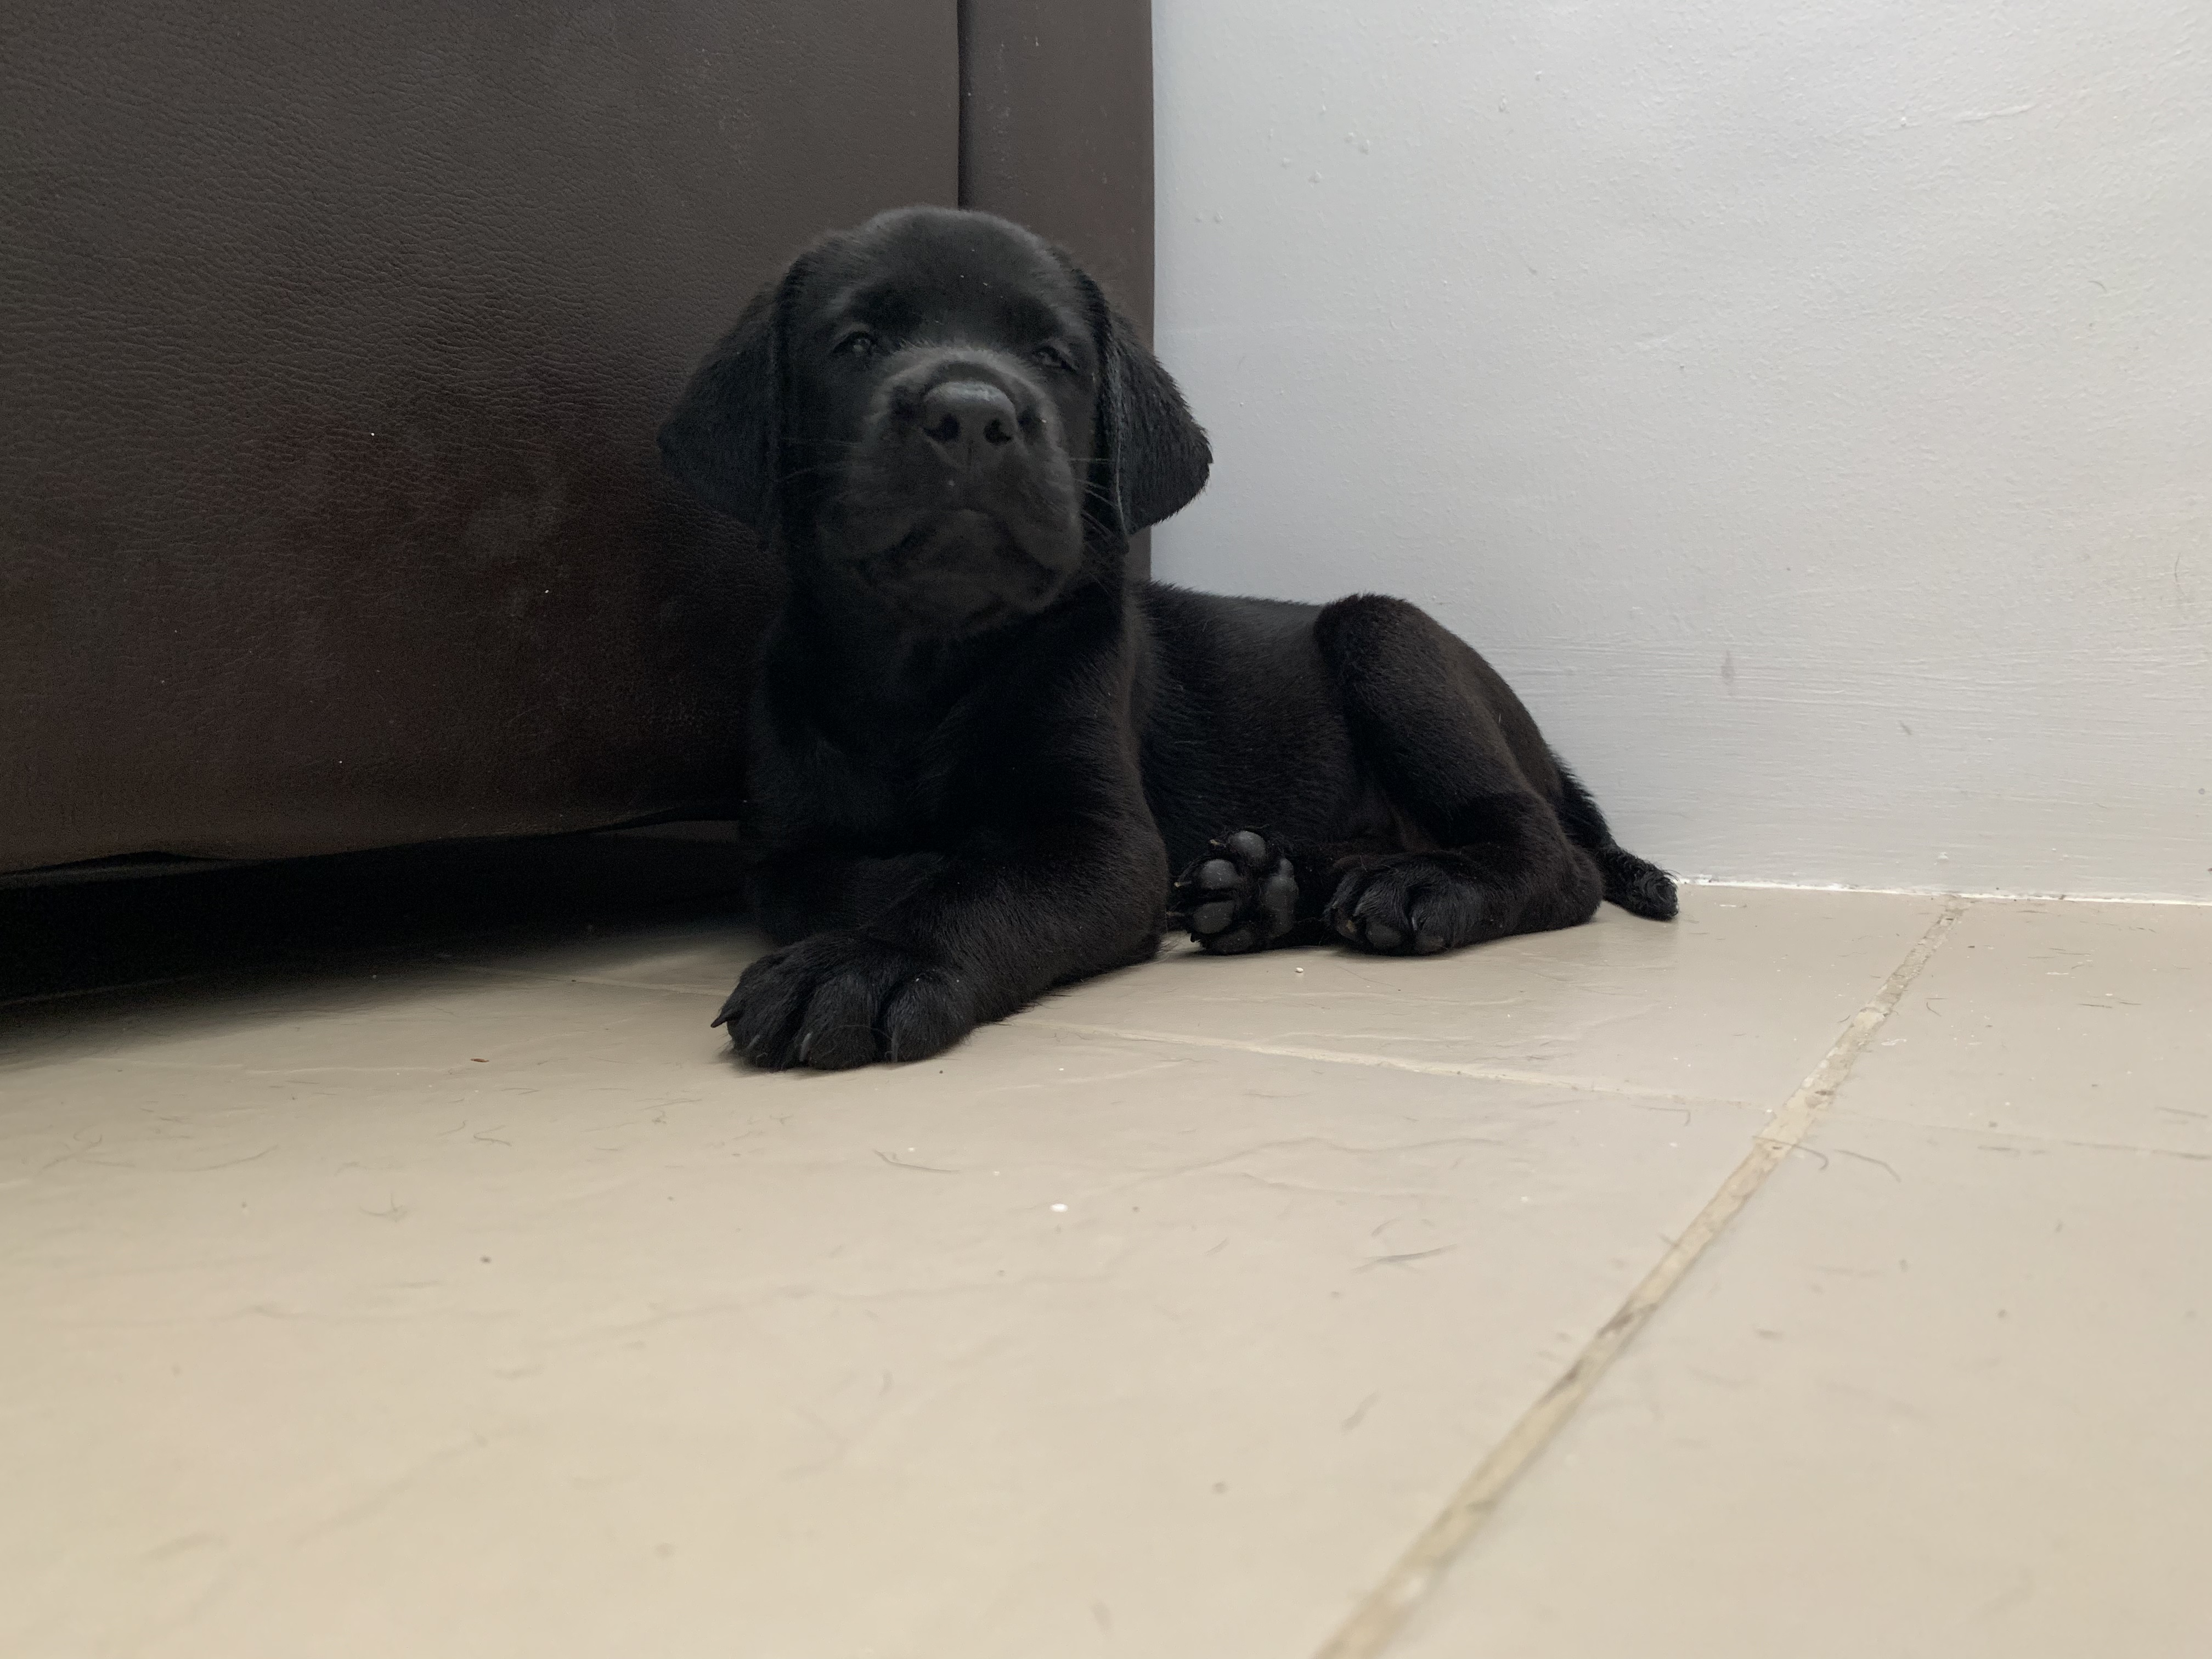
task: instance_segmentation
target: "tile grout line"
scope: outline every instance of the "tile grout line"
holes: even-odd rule
[[[586,974],[560,974],[477,963],[439,962],[429,964],[436,969],[499,978],[519,979],[546,982],[586,984],[713,998],[726,996],[726,992],[702,986],[616,978],[611,976]]]
[[[1759,1109],[1747,1102],[1618,1082],[1504,1067],[1492,1067],[1258,1041],[1124,1028],[1041,1018],[1018,1018],[1007,1023],[1021,1027],[1060,1030],[1077,1035],[1168,1045],[1211,1048],[1334,1063],[1402,1070],[1426,1075],[1462,1078],[1474,1080],[1551,1087],[1577,1092],[1607,1094],[1655,1100],[1684,1107],[1719,1106]]]
[[[1772,881],[1716,877],[1676,876],[1676,883],[1706,889],[1800,892],[1838,893],[1881,896],[1932,897],[2012,904],[2057,903],[2212,908],[2212,898],[2148,896],[2095,892],[2029,892],[1984,890],[1950,890],[1925,887],[1887,887],[1834,884]]]
[[[1726,1229],[1784,1158],[1802,1143],[1863,1052],[1972,901],[1954,896],[1866,1005],[1862,1008],[1680,1237],[1564,1372],[1509,1431],[1316,1656],[1314,1659],[1379,1659],[1447,1569],[1489,1520],[1515,1481],[1547,1447],[1705,1251]]]

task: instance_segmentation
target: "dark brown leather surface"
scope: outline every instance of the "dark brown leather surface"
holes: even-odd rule
[[[897,204],[957,198],[958,59],[952,0],[507,0],[507,3],[15,0],[0,16],[0,870],[138,852],[274,855],[583,827],[711,803],[729,791],[750,653],[771,585],[757,552],[662,481],[653,431],[688,369],[757,284],[813,234]],[[1014,197],[1001,206],[1071,241],[1123,289],[1131,278],[1042,204]]]
[[[1069,250],[1150,337],[1154,295],[1154,185],[1152,0],[960,0],[963,121],[961,203],[1019,222]],[[1150,532],[1132,540],[1133,565],[1140,575],[1149,570]]]
[[[1153,298],[1154,205],[1151,3],[1145,0],[961,0],[963,121],[962,203],[1020,222],[1074,254],[1131,317],[1150,330]]]

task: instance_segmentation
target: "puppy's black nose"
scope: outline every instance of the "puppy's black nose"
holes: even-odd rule
[[[936,386],[924,397],[921,408],[921,431],[942,451],[947,460],[958,466],[972,465],[991,449],[1013,442],[1018,429],[1018,415],[1010,398],[996,386],[977,380],[951,380]]]

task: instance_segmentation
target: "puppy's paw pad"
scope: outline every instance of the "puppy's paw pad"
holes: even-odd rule
[[[1255,831],[1247,830],[1235,832],[1226,837],[1223,844],[1234,857],[1249,866],[1256,866],[1268,860],[1272,850],[1266,838]]]
[[[1288,933],[1295,924],[1298,894],[1295,872],[1281,848],[1255,830],[1239,830],[1211,843],[1207,856],[1190,866],[1175,885],[1174,908],[1201,947],[1219,954],[1237,954],[1260,948]]]

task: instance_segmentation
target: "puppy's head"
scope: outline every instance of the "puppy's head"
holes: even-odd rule
[[[1045,609],[1094,556],[1111,556],[1130,534],[1176,512],[1204,485],[1211,453],[1171,380],[1079,268],[1032,234],[986,214],[909,208],[819,242],[756,296],[693,377],[659,436],[669,466],[705,499],[784,544],[791,555],[917,629],[942,635],[973,633]]]

